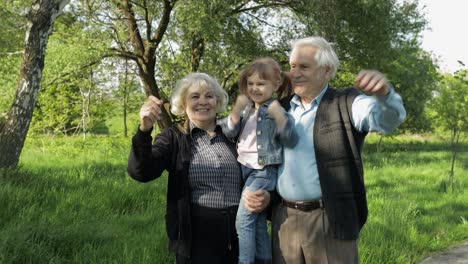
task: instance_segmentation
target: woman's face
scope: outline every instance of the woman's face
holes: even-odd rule
[[[185,101],[185,111],[188,118],[196,125],[201,128],[207,128],[206,125],[211,125],[215,123],[217,110],[217,105],[218,99],[214,92],[210,88],[200,87],[197,85],[192,85],[187,91]]]

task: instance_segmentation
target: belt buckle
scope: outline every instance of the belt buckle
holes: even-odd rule
[[[294,205],[295,210],[296,209],[298,209],[298,204],[296,202]]]

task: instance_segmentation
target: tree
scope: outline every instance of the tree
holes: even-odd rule
[[[227,91],[231,99],[235,99],[234,95],[237,91],[237,77],[243,66],[257,57],[270,56],[284,62],[290,47],[278,51],[272,43],[276,41],[281,42],[282,38],[294,28],[289,25],[282,27],[278,26],[285,19],[277,14],[290,13],[299,2],[291,1],[239,1],[202,0],[198,1],[181,1],[174,11],[174,16],[168,28],[167,39],[163,44],[157,55],[159,62],[156,69],[164,94],[169,96],[176,81],[189,71],[203,71],[215,76]]]
[[[423,16],[418,12],[418,1],[375,0],[361,1],[355,0],[317,0],[313,1],[303,1],[296,14],[304,26],[304,35],[320,35],[333,42],[342,63],[336,78],[332,81],[332,85],[339,87],[345,87],[351,84],[356,74],[362,69],[377,69],[385,73],[403,98],[407,112],[408,117],[401,129],[412,131],[420,131],[429,128],[429,121],[423,118],[424,108],[431,96],[431,92],[437,80],[437,70],[429,55],[420,48],[419,38],[427,23]]]
[[[73,1],[67,7],[54,24],[54,30],[48,41],[47,54],[40,91],[38,96],[30,131],[42,133],[74,134],[83,132],[84,137],[88,131],[95,132],[99,125],[104,132],[104,112],[100,114],[102,98],[101,94],[110,89],[105,85],[112,74],[107,68],[101,66],[104,55],[103,48],[109,45],[110,41],[98,33],[95,25],[91,24],[84,14],[79,2]]]
[[[436,89],[437,82],[440,77],[436,67],[428,53],[417,47],[405,46],[399,48],[400,54],[397,58],[390,62],[386,68],[388,72],[387,76],[403,99],[407,114],[407,118],[400,128],[403,131],[415,132],[426,131],[430,130],[432,121],[425,114],[425,109],[432,96],[432,91]]]
[[[34,108],[42,76],[42,71],[44,67],[44,60],[48,39],[55,21],[69,0],[34,0],[27,14],[27,26],[24,51],[15,98],[5,121],[0,127],[0,168],[7,167],[16,167],[28,131]]]
[[[468,70],[464,70],[456,72],[455,76],[449,75],[445,75],[440,83],[438,89],[434,92],[434,96],[431,103],[431,107],[433,111],[432,116],[439,126],[445,130],[450,132],[450,146],[452,151],[451,166],[449,177],[450,184],[454,189],[454,167],[457,155],[459,151],[460,145],[468,129]]]
[[[110,59],[105,61],[109,63],[108,68],[114,78],[115,79],[111,82],[116,84],[111,94],[112,102],[114,107],[110,113],[112,116],[119,117],[123,125],[123,134],[126,138],[128,135],[128,117],[130,113],[137,113],[144,99],[145,94],[142,92],[142,88],[137,79],[138,75],[136,65],[131,63],[127,60],[114,59]]]
[[[137,0],[133,1],[127,0],[106,0],[104,1],[86,1],[90,16],[105,29],[105,33],[109,35],[113,41],[113,45],[110,49],[111,53],[109,56],[115,56],[135,62],[138,68],[138,73],[146,94],[162,98],[158,84],[155,75],[156,57],[155,55],[162,41],[167,29],[171,16],[172,11],[177,0],[163,0],[157,1]],[[173,123],[167,110],[163,108],[158,124],[161,128],[168,127]]]
[[[182,76],[189,72],[202,70],[221,78],[223,84],[231,81],[245,60],[251,60],[251,57],[228,56],[236,52],[260,55],[266,52],[255,52],[262,44],[256,28],[249,28],[255,18],[246,19],[245,13],[251,15],[267,8],[292,6],[291,1],[251,1],[235,0],[231,1],[209,0],[192,1],[180,0],[164,0],[154,1],[138,0],[132,1],[124,0],[98,1],[87,1],[91,17],[105,28],[105,32],[113,39],[111,54],[135,62],[138,67],[138,74],[147,95],[153,94],[167,102],[175,82]],[[158,123],[161,129],[172,124],[174,118],[164,107],[161,119]],[[267,19],[266,15],[262,13],[262,19]]]

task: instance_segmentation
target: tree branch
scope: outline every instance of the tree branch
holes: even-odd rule
[[[152,30],[152,24],[149,18],[149,14],[148,9],[147,2],[148,1],[144,0],[144,8],[143,6],[144,14],[144,18],[146,25],[146,35],[148,39],[150,38]]]
[[[157,29],[154,35],[154,39],[150,41],[154,44],[153,48],[156,49],[160,43],[168,26],[170,19],[170,15],[174,6],[177,1],[178,0],[169,1],[171,0],[164,0],[163,14],[161,18]]]
[[[143,56],[145,52],[145,48],[136,20],[135,14],[132,8],[132,6],[129,0],[125,0],[121,2],[117,0],[117,5],[119,9],[123,12],[127,26],[129,35],[130,35],[130,39],[134,46],[135,50],[135,52],[139,54],[141,56]]]
[[[242,13],[250,11],[255,11],[263,8],[280,7],[287,7],[293,9],[294,9],[295,5],[300,3],[300,1],[296,0],[298,1],[276,1],[271,3],[261,4],[249,7],[244,7],[247,5],[243,4],[242,4],[235,8],[231,11],[231,15]]]

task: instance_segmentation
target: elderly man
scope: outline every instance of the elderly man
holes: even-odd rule
[[[354,87],[343,90],[336,90],[329,86],[328,82],[335,74],[340,62],[330,43],[320,37],[308,37],[294,42],[290,58],[290,71],[294,89],[294,95],[282,100],[283,107],[294,117],[296,130],[300,138],[298,144],[293,148],[284,148],[284,163],[280,166],[277,186],[280,202],[274,205],[272,223],[273,263],[358,263],[358,250],[357,241],[360,231],[367,219],[367,204],[363,176],[363,168],[361,158],[361,148],[367,133],[373,131],[388,133],[402,123],[406,115],[401,98],[395,91],[383,74],[377,71],[361,71],[356,78]]]

